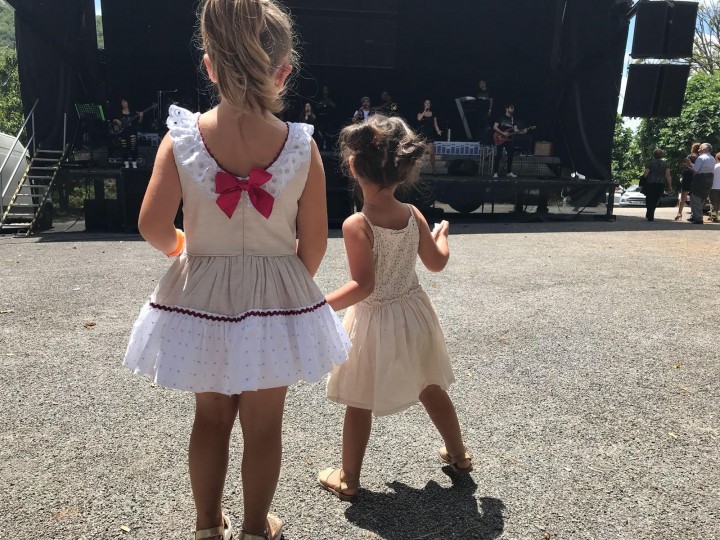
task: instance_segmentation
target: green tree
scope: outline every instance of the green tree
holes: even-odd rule
[[[634,148],[635,134],[631,128],[625,126],[622,117],[618,114],[616,118],[616,122],[612,153],[612,171],[613,179],[621,185],[626,186],[632,183],[638,177],[638,164],[634,155]]]
[[[675,187],[679,186],[681,166],[693,142],[709,142],[717,153],[720,148],[720,72],[709,74],[699,70],[689,79],[682,112],[680,117],[643,119],[628,144],[628,134],[623,126],[616,127],[613,155],[613,175],[622,184],[635,182],[650,159],[655,148],[661,148],[665,153],[665,159],[669,164]]]
[[[15,49],[15,44],[14,10],[6,3],[2,0],[0,0],[0,49]]]
[[[655,142],[656,146],[664,150],[674,178],[678,179],[681,169],[681,163],[689,151],[690,145],[694,142],[709,142],[716,152],[720,146],[720,71],[712,75],[703,72],[698,72],[690,78],[681,115],[674,118],[646,120],[647,130],[653,133],[656,139],[648,136],[647,143]],[[652,149],[646,146],[645,150],[652,153]]]
[[[102,17],[96,14],[96,29],[98,49],[104,49],[104,31],[102,21]]]
[[[697,21],[697,26],[694,41],[692,65],[694,69],[711,75],[720,72],[720,2],[717,0],[709,0],[699,5]]]
[[[22,125],[24,120],[18,73],[18,64],[16,55],[14,51],[5,49],[7,50],[0,51],[0,132],[15,135]]]

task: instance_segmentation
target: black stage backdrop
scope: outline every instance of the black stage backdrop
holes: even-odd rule
[[[98,91],[95,19],[93,0],[6,0],[15,10],[16,39],[23,106],[27,115],[35,102],[39,100],[35,122],[37,141],[43,143],[46,148],[61,149],[63,137],[63,114],[68,113],[70,138],[77,122],[74,103],[88,103],[97,98]]]
[[[442,127],[453,129],[453,140],[460,140],[461,130],[453,98],[475,94],[479,78],[487,80],[495,102],[495,113],[502,113],[505,101],[516,103],[516,118],[526,125],[538,125],[535,140],[550,140],[565,165],[590,177],[609,179],[611,149],[628,28],[627,13],[631,0],[445,0],[286,0],[297,24],[302,68],[295,78],[288,119],[294,119],[303,101],[319,102],[321,85],[329,86],[337,106],[338,123],[346,122],[357,107],[360,96],[367,95],[377,104],[382,90],[388,90],[398,104],[402,115],[412,120],[426,98],[432,99]],[[106,63],[87,74],[85,67],[94,52],[84,51],[83,15],[93,0],[24,0],[23,6],[44,6],[56,36],[65,36],[65,48],[43,38],[23,42],[23,27],[18,28],[23,88],[23,97],[26,108],[40,94],[56,99],[74,93],[74,101],[87,101],[79,96],[89,88],[96,103],[105,103],[109,117],[117,110],[119,97],[126,96],[137,110],[156,102],[160,90],[165,104],[173,100],[196,111],[207,108],[212,100],[199,69],[200,57],[194,38],[198,0],[102,0]],[[107,88],[98,82],[88,83],[96,73],[106,73]]]

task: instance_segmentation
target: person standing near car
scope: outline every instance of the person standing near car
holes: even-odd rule
[[[642,191],[646,198],[646,219],[649,221],[654,221],[654,214],[664,190],[664,183],[667,182],[667,191],[672,193],[672,180],[667,162],[662,159],[664,155],[663,151],[656,148],[653,153],[653,159],[649,161],[643,174],[646,180]]]
[[[716,163],[714,170],[714,177],[712,186],[710,191],[711,211],[711,219],[714,224],[720,222],[720,152],[715,155]]]
[[[678,212],[675,218],[676,221],[681,219],[683,210],[685,206],[687,198],[690,192],[694,175],[693,167],[696,159],[699,154],[700,143],[693,143],[691,147],[690,153],[686,158],[682,165],[681,182],[681,193],[678,205]]]
[[[712,146],[708,143],[703,143],[700,147],[700,153],[695,162],[694,167],[694,175],[691,190],[691,217],[687,220],[694,224],[703,224],[703,205],[709,194],[713,184],[714,172],[716,161],[712,154]]]

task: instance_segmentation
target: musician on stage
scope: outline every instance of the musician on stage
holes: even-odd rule
[[[493,125],[493,133],[495,145],[495,160],[494,165],[493,178],[498,178],[498,173],[503,150],[504,149],[507,155],[507,177],[514,178],[518,177],[512,171],[512,165],[515,145],[512,139],[513,135],[527,133],[527,129],[519,130],[514,118],[514,112],[515,108],[514,104],[510,103],[505,106],[505,113],[498,118]]]
[[[124,168],[137,168],[138,151],[137,150],[137,137],[139,124],[143,121],[144,112],[132,112],[127,99],[123,98],[120,102],[121,106],[121,112],[120,117],[113,120],[116,132],[119,131],[118,136],[123,150],[124,164]]]
[[[398,116],[398,104],[394,102],[388,91],[384,90],[381,94],[381,105],[376,108],[377,112],[385,116]]]
[[[375,113],[371,107],[371,101],[369,97],[365,96],[361,98],[361,107],[357,110],[355,112],[353,116],[353,123],[360,123],[366,120],[370,116]]]
[[[478,127],[479,129],[478,134],[481,141],[485,145],[488,141],[489,128],[491,124],[493,105],[494,101],[491,95],[485,80],[480,80],[478,84],[478,90],[476,94],[477,104]]]

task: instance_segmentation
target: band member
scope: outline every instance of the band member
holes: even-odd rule
[[[120,117],[113,120],[116,131],[119,130],[118,136],[123,150],[124,168],[137,168],[137,161],[138,157],[137,146],[138,125],[143,121],[144,113],[142,112],[133,113],[130,109],[129,102],[124,98],[120,100],[121,110]]]
[[[331,92],[328,86],[324,85],[322,88],[322,95],[320,101],[317,105],[316,109],[317,113],[317,125],[316,125],[318,136],[322,142],[322,149],[326,150],[328,145],[333,143],[329,140],[334,129],[336,105],[331,96]]]
[[[376,108],[379,113],[389,117],[398,115],[398,104],[394,102],[388,91],[383,91],[381,94],[381,105]]]
[[[417,115],[417,119],[419,123],[419,127],[418,131],[424,136],[427,141],[433,175],[436,175],[435,164],[435,158],[434,141],[443,134],[438,125],[437,119],[432,110],[432,102],[428,99],[424,101],[424,110]]]
[[[318,145],[321,145],[322,135],[320,131],[316,128],[317,122],[317,117],[313,110],[311,102],[306,102],[301,113],[299,117],[299,122],[313,126],[313,138]]]
[[[359,123],[364,121],[375,112],[371,109],[371,101],[369,97],[365,96],[360,99],[361,107],[354,113],[353,118],[353,123]]]
[[[478,136],[482,142],[487,142],[489,138],[489,130],[491,123],[493,105],[494,101],[491,95],[485,80],[480,80],[478,86],[478,90],[476,94],[477,102],[478,128]]]
[[[493,133],[496,150],[495,155],[493,178],[497,178],[502,154],[504,149],[507,155],[507,176],[513,178],[518,177],[512,171],[512,165],[514,153],[514,143],[512,140],[513,135],[527,133],[527,129],[519,130],[514,119],[514,112],[515,108],[514,104],[510,103],[505,107],[505,112],[493,125]]]

